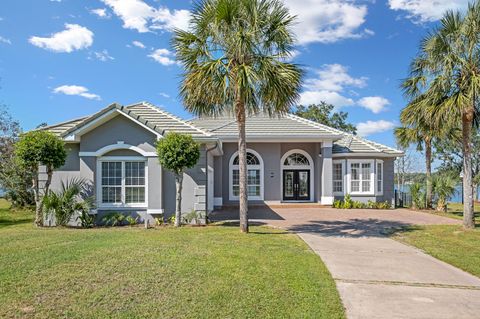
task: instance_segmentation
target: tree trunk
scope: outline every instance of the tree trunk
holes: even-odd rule
[[[52,168],[47,166],[47,179],[45,183],[44,188],[43,196],[44,196],[48,195],[52,179],[53,171],[53,169]]]
[[[463,196],[464,202],[463,223],[464,229],[471,229],[475,227],[473,204],[473,198],[472,161],[471,146],[472,130],[474,114],[474,109],[470,108],[463,113],[462,118],[462,130],[463,164]]]
[[[38,227],[44,226],[43,225],[43,207],[39,189],[39,179],[38,175],[39,175],[38,169],[33,171],[32,178],[32,186],[34,194],[35,206],[35,219],[34,224]]]
[[[425,140],[425,148],[426,170],[426,208],[431,210],[432,206],[432,189],[431,172],[432,152],[432,148],[431,141],[430,137],[426,137]]]
[[[236,104],[236,115],[238,124],[239,136],[238,146],[239,166],[239,206],[240,228],[241,232],[248,233],[249,229],[248,222],[248,204],[247,181],[247,174],[246,151],[246,140],[245,123],[246,119],[245,110],[245,106],[241,99],[237,99]]]
[[[175,222],[175,227],[179,227],[181,224],[181,204],[182,198],[183,178],[183,173],[179,173],[181,174],[175,174],[176,190],[176,201]]]

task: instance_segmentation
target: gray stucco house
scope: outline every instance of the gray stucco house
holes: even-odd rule
[[[97,203],[96,211],[100,214],[110,211],[123,211],[149,219],[158,214],[171,215],[175,208],[175,184],[173,175],[159,165],[155,151],[155,142],[168,132],[174,131],[189,134],[201,145],[201,157],[197,165],[185,173],[183,192],[183,211],[211,211],[217,207],[235,205],[238,200],[237,124],[232,117],[202,118],[185,121],[147,102],[124,106],[113,104],[90,116],[50,126],[45,128],[63,138],[67,145],[68,155],[65,165],[53,174],[52,189],[59,188],[61,181],[74,177],[86,179],[90,184]],[[394,197],[394,161],[402,152],[374,142],[289,114],[271,118],[261,113],[247,117],[246,127],[248,154],[248,184],[249,202],[254,203],[277,204],[287,202],[308,202],[331,205],[335,199],[349,194],[356,200],[392,201]]]

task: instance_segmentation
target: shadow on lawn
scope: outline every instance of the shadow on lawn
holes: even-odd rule
[[[420,227],[406,223],[395,221],[390,221],[375,219],[352,219],[347,221],[311,221],[307,224],[299,225],[293,225],[287,229],[293,232],[318,234],[324,237],[341,237],[348,238],[371,237],[387,237],[399,232],[406,232],[420,229]]]
[[[0,229],[12,226],[30,223],[33,223],[33,217],[24,216],[20,216],[17,218],[5,217],[1,215],[5,215],[3,211],[4,210],[0,210]],[[11,215],[13,213],[8,213]],[[13,212],[14,215],[16,213],[14,212]]]

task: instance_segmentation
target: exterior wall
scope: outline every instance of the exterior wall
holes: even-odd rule
[[[200,158],[196,166],[186,171],[183,177],[182,202],[182,213],[187,213],[193,210],[200,211],[205,211],[206,207],[205,198],[206,173],[205,168],[206,159],[205,146],[202,144],[201,149]],[[176,187],[174,174],[164,169],[162,171],[163,176],[162,180],[164,213],[166,217],[174,215],[176,202]]]
[[[311,192],[312,200],[317,201],[319,200],[320,168],[317,161],[320,147],[319,143],[247,143],[247,148],[258,152],[262,158],[264,163],[264,201],[282,201],[282,181],[281,158],[287,152],[293,149],[300,149],[305,151],[312,157],[314,164],[314,169],[311,178],[313,181],[313,189]],[[222,157],[216,160],[215,171],[216,176],[215,197],[222,198],[223,205],[236,204],[239,202],[229,200],[230,183],[229,178],[229,165],[231,157],[238,149],[237,143],[223,143],[223,149],[224,153]],[[220,167],[220,160],[221,164],[222,177],[216,175]],[[218,179],[222,182],[219,185]],[[252,204],[256,201],[250,201]]]
[[[342,157],[344,158],[334,158],[334,160],[344,160],[348,159],[352,160],[356,159],[361,160],[369,159],[368,160],[383,160],[383,195],[363,195],[351,194],[351,199],[366,203],[366,202],[370,201],[374,201],[381,202],[387,201],[393,204],[394,202],[394,158],[376,158],[362,157],[348,158]],[[345,196],[335,195],[335,199],[342,200]],[[376,164],[374,168],[375,172],[375,178],[374,183],[376,183]],[[345,183],[344,187],[345,189],[346,185]],[[346,183],[346,180],[343,181]]]

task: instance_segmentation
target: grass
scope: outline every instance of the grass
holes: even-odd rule
[[[436,225],[434,226],[415,226],[403,232],[396,233],[393,238],[416,247],[437,258],[472,274],[480,277],[480,228],[466,231],[462,229],[462,226],[452,225],[444,225],[440,226]]]
[[[447,208],[448,208],[446,213],[445,214],[444,212],[445,216],[454,218],[459,219],[463,219],[463,204],[461,203],[453,203],[453,202],[448,204]],[[480,223],[480,203],[475,203],[474,208],[476,222]]]
[[[345,318],[344,311],[333,279],[320,259],[295,235],[264,227],[252,227],[252,234],[240,234],[237,227],[220,226],[149,229],[124,227],[120,228],[99,228],[86,230],[62,228],[37,229],[32,226],[33,213],[28,211],[12,211],[4,200],[0,200],[0,306],[0,317],[45,318],[63,317],[74,318],[304,318]]]

